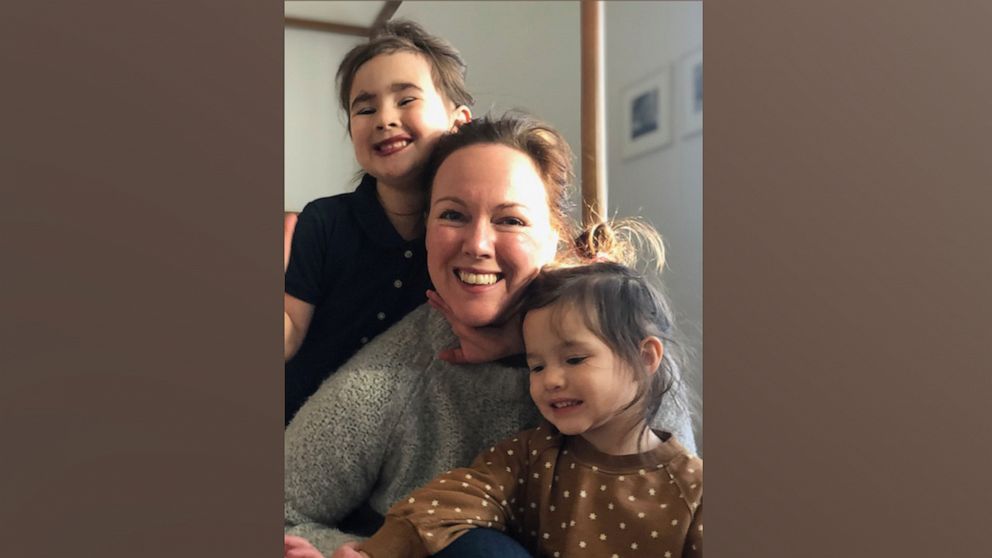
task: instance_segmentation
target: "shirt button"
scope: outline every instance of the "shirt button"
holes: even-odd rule
[[[360,340],[360,341],[362,344],[366,344],[369,340],[368,337],[362,337]]]
[[[377,314],[377,318],[380,320],[384,320],[386,316],[385,315],[382,311]]]
[[[413,256],[413,252],[410,250],[406,250],[404,253],[404,257],[408,259],[412,258]]]
[[[404,283],[400,280],[398,279],[394,281],[393,284],[395,288],[401,288],[403,284]]]

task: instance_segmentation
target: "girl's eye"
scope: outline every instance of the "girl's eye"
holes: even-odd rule
[[[530,368],[531,373],[538,373],[542,371],[543,371],[544,367],[543,365],[536,365],[536,366]]]
[[[376,111],[372,108],[370,107],[366,107],[364,108],[359,109],[354,113],[357,115],[365,115],[372,114]]]
[[[404,98],[399,102],[399,106],[404,106],[416,100],[416,98],[414,97],[406,97],[408,98]]]
[[[586,356],[573,356],[566,359],[566,363],[570,365],[578,365],[583,363],[588,357]]]
[[[460,221],[464,220],[464,214],[455,210],[450,209],[446,210],[443,210],[438,217],[438,218],[442,220],[453,221]]]

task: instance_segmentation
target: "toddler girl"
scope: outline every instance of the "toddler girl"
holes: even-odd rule
[[[451,470],[391,508],[384,526],[371,539],[339,548],[333,558],[424,557],[439,551],[468,530],[480,526],[508,531],[535,556],[657,557],[702,556],[702,460],[686,451],[670,433],[648,427],[679,371],[674,356],[672,314],[666,301],[643,277],[625,265],[606,261],[631,245],[611,242],[615,237],[609,225],[600,225],[584,236],[592,263],[545,270],[527,287],[521,305],[531,396],[547,423],[500,442],[478,456],[470,467]],[[663,261],[660,238],[642,226],[640,232]]]

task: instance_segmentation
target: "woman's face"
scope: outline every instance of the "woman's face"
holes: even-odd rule
[[[435,175],[429,209],[426,239],[429,273],[437,291],[460,321],[472,326],[490,325],[519,293],[555,255],[557,236],[552,226],[545,187],[536,167],[528,156],[510,147],[493,144],[478,144],[460,149],[448,156]]]

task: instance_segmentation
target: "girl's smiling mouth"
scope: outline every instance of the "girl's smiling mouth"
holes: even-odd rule
[[[387,156],[402,150],[413,142],[413,138],[406,135],[395,136],[379,142],[373,145],[373,150],[380,155]]]

